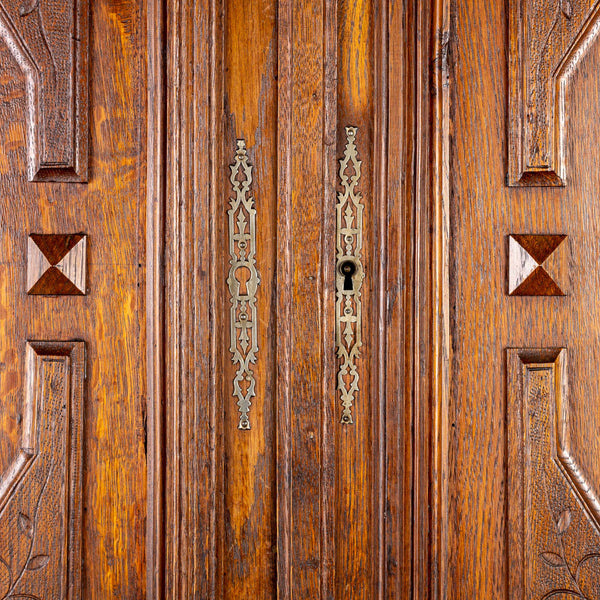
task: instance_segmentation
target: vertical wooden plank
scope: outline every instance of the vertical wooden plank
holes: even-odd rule
[[[430,336],[430,372],[425,369],[419,373],[429,378],[429,403],[425,396],[415,397],[419,405],[425,407],[423,418],[425,435],[417,438],[416,444],[419,448],[419,457],[427,466],[429,473],[419,474],[422,490],[428,480],[431,496],[429,508],[426,512],[430,535],[421,539],[420,551],[414,557],[419,585],[433,598],[445,600],[448,593],[448,542],[449,494],[448,487],[449,417],[451,342],[450,249],[451,239],[450,192],[450,138],[451,134],[450,113],[450,90],[449,57],[451,38],[451,0],[436,0],[432,7],[430,26],[426,31],[433,55],[429,57],[433,78],[433,90],[424,85],[422,91],[433,96],[431,103],[431,153],[422,157],[430,161],[428,176],[432,221],[429,226],[434,235],[431,244],[426,233],[419,239],[418,252],[427,255],[426,248],[431,247],[431,286],[427,289],[431,323]],[[420,559],[428,551],[427,570],[423,570]],[[425,78],[427,71],[417,69]],[[419,499],[415,497],[415,506],[420,506]],[[420,280],[415,269],[415,282]],[[415,194],[416,201],[420,202],[419,194]],[[425,456],[431,456],[430,463]]]
[[[147,346],[146,350],[148,391],[147,398],[148,497],[147,535],[146,544],[147,568],[147,600],[157,600],[163,596],[165,570],[164,555],[166,544],[164,515],[165,455],[164,366],[164,313],[163,268],[165,191],[166,171],[166,88],[166,73],[164,55],[166,13],[163,0],[149,0],[147,9],[148,77],[148,140],[147,169],[146,258]]]
[[[219,406],[216,390],[217,362],[215,331],[216,297],[215,204],[219,190],[219,148],[221,128],[222,6],[218,0],[207,0],[190,4],[174,0],[166,7],[165,106],[166,147],[164,193],[164,272],[159,272],[164,278],[164,355],[159,368],[164,369],[163,395],[165,436],[163,501],[165,536],[163,563],[165,567],[164,598],[216,598],[218,583],[218,547],[222,522],[218,497],[220,459],[217,453],[220,437]]]
[[[412,115],[413,123],[407,126],[407,135],[413,135],[414,145],[408,144],[414,154],[413,181],[411,188],[411,205],[407,215],[412,249],[407,253],[409,280],[409,310],[412,315],[406,325],[411,329],[407,342],[411,357],[405,362],[407,375],[406,390],[411,402],[412,447],[412,489],[411,518],[412,536],[410,597],[420,600],[430,598],[443,600],[448,592],[447,585],[448,462],[449,444],[448,438],[450,335],[449,228],[449,147],[450,137],[449,88],[450,0],[434,0],[424,3],[413,3],[414,56],[407,50],[414,73],[410,79],[414,82]]]
[[[336,459],[335,433],[339,426],[341,408],[338,397],[337,384],[338,361],[334,352],[335,329],[336,253],[337,232],[336,227],[338,160],[337,132],[338,126],[338,2],[325,2],[324,7],[324,23],[323,36],[324,40],[323,123],[323,175],[322,232],[321,255],[323,259],[321,281],[324,311],[322,322],[322,386],[321,441],[322,464],[321,469],[321,598],[335,598],[336,574],[336,499],[335,495]]]
[[[417,142],[415,100],[416,3],[412,2],[402,6],[394,2],[387,2],[387,20],[382,19],[380,49],[381,71],[385,73],[387,86],[382,91],[386,103],[385,110],[387,135],[386,158],[383,175],[385,183],[380,193],[383,199],[381,209],[387,224],[385,252],[386,259],[384,288],[381,292],[385,299],[385,357],[382,362],[385,366],[384,388],[385,392],[385,495],[386,499],[385,522],[385,599],[413,598],[412,540],[421,534],[412,522],[412,506],[414,458],[413,437],[413,386],[414,356],[412,344],[415,331],[413,262],[415,254],[415,211],[417,200],[414,194],[415,174],[414,151]]]
[[[223,81],[223,139],[219,164],[222,187],[216,198],[215,215],[218,238],[227,242],[219,245],[217,286],[220,293],[216,321],[219,345],[222,349],[219,383],[222,401],[219,418],[223,420],[223,540],[221,562],[222,598],[274,596],[276,583],[275,468],[274,442],[275,340],[274,334],[277,315],[274,304],[277,229],[276,225],[277,175],[277,7],[275,0],[258,0],[252,3],[228,0],[224,2],[223,45],[224,58]],[[230,235],[227,212],[236,196],[230,179],[239,140],[243,140],[251,170],[251,184],[246,197],[252,197],[256,212],[255,223],[256,265],[259,281],[256,297],[256,361],[250,367],[255,384],[255,393],[248,411],[249,429],[239,429],[240,414],[234,393],[234,382],[240,365],[232,362],[230,347],[231,294],[227,281],[231,266],[229,246]]]
[[[292,466],[291,443],[292,438],[291,347],[292,272],[291,242],[292,180],[292,118],[293,96],[292,68],[293,62],[293,0],[280,0],[278,7],[278,142],[277,163],[278,167],[277,238],[277,294],[276,353],[277,359],[276,400],[277,426],[276,439],[277,520],[277,597],[281,600],[292,600]]]
[[[335,414],[335,463],[336,469],[335,492],[335,559],[336,565],[335,598],[377,598],[381,582],[378,577],[378,510],[380,494],[375,492],[378,486],[379,446],[385,442],[377,436],[379,416],[379,352],[380,344],[378,322],[381,259],[380,250],[382,242],[377,201],[381,199],[374,184],[375,150],[373,134],[375,126],[376,107],[381,99],[375,96],[374,76],[375,44],[379,14],[374,3],[369,0],[350,0],[338,3],[337,35],[338,73],[337,117],[337,156],[342,158],[346,141],[345,126],[357,127],[356,142],[358,158],[362,163],[357,189],[362,194],[363,214],[363,261],[365,276],[361,289],[363,345],[356,363],[359,376],[359,388],[352,408],[353,425],[340,424],[340,400],[338,396]]]
[[[322,330],[323,311],[322,266],[325,259],[321,254],[323,183],[323,133],[324,11],[325,3],[321,0],[293,0],[293,21],[292,106],[291,169],[292,181],[290,214],[291,276],[285,284],[291,287],[293,305],[290,317],[290,358],[292,369],[290,380],[291,411],[292,529],[291,553],[292,597],[318,597],[320,588],[321,564],[320,522],[321,494],[329,492],[320,488],[320,471],[322,458],[321,399],[323,347]]]

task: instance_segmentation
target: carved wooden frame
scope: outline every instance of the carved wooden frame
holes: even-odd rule
[[[600,504],[573,452],[570,441],[570,415],[568,393],[567,349],[561,348],[538,349],[510,349],[506,350],[507,386],[508,462],[508,488],[509,596],[510,600],[522,600],[536,592],[549,598],[565,590],[553,579],[561,569],[565,577],[564,587],[575,595],[579,588],[578,575],[579,569],[568,568],[568,561],[578,560],[578,567],[591,558],[600,556]],[[570,530],[576,530],[578,535],[588,537],[587,550],[578,556],[567,558],[567,549],[562,537]],[[553,462],[554,468],[545,466]],[[540,497],[543,508],[539,509]],[[554,545],[548,546],[552,539]]]
[[[513,186],[565,186],[567,176],[567,167],[564,154],[565,105],[565,93],[571,74],[589,46],[600,32],[600,4],[581,14],[580,2],[556,2],[554,18],[549,29],[535,19],[539,39],[525,39],[529,8],[536,8],[537,4],[528,0],[510,0],[509,50],[510,56],[508,110],[509,114],[508,139],[508,185]],[[543,41],[544,46],[540,52],[542,56],[547,56],[552,32],[558,30],[563,23],[568,32],[564,37],[571,40],[562,51],[557,65],[546,75],[541,74],[542,58],[535,68],[540,70],[538,77],[548,77],[541,81],[536,81],[536,94],[529,94],[530,76],[528,69],[533,68],[529,63],[531,48]],[[528,103],[529,96],[537,100]]]

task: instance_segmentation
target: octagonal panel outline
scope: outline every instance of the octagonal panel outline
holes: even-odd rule
[[[20,446],[12,462],[6,470],[0,477],[0,513],[2,512],[14,491],[32,466],[37,453],[38,440],[36,434],[37,396],[34,389],[35,383],[35,351],[32,346],[28,344],[26,354],[26,376],[21,437]]]

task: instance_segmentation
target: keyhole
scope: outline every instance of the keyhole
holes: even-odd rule
[[[344,278],[343,290],[348,291],[353,291],[353,277],[357,270],[356,266],[354,262],[349,260],[343,261],[340,266],[340,271]]]
[[[250,278],[250,270],[246,267],[239,267],[235,272],[235,277],[240,284],[239,289],[239,297],[248,296],[247,284]]]

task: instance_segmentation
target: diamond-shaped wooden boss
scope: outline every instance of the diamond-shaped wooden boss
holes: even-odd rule
[[[565,288],[566,282],[566,243],[563,243],[568,236],[561,234],[550,235],[530,234],[514,234],[509,236],[508,294],[514,296],[566,296]]]
[[[30,234],[28,241],[27,288],[29,295],[86,295],[86,252],[87,236],[83,234]]]

